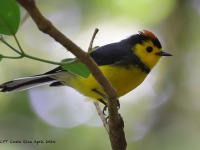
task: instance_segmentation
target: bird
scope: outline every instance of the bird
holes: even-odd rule
[[[142,30],[137,33],[132,35],[127,38],[120,41],[102,46],[90,52],[89,54],[96,63],[100,69],[110,82],[117,92],[117,99],[133,90],[142,83],[153,68],[157,64],[161,57],[166,56],[171,56],[173,55],[162,50],[161,44],[158,38],[151,32],[147,30]],[[75,89],[80,93],[96,101],[99,101],[106,105],[107,101],[105,94],[102,88],[91,74],[86,78],[76,75],[66,70],[61,66],[59,66],[54,69],[42,74],[37,75],[23,78],[19,78],[8,82],[6,82],[0,85],[0,92],[13,92],[22,91],[34,87],[47,84],[51,87],[68,86]]]

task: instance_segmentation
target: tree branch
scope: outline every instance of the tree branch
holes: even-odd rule
[[[117,98],[117,93],[115,89],[106,78],[100,70],[97,65],[87,52],[85,52],[68,38],[62,33],[48,20],[42,15],[36,6],[35,1],[33,0],[17,0],[19,4],[25,8],[28,12],[40,30],[45,33],[49,35],[62,45],[72,53],[82,62],[88,67],[94,77],[101,86],[103,90],[104,90],[108,100],[109,123],[110,134],[109,135],[111,143],[113,150],[125,150],[126,148],[126,141],[124,132],[123,128],[121,124],[121,119],[118,114],[116,96]]]

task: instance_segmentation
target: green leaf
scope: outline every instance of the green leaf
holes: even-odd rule
[[[73,58],[70,58],[62,60],[62,62],[70,62],[69,64],[61,65],[64,69],[76,75],[86,78],[90,75],[91,72],[90,71],[83,63],[74,61],[73,63],[74,58],[73,60]]]
[[[19,26],[20,20],[20,15],[19,6],[17,4],[16,0],[0,0],[0,32],[1,34],[10,35],[14,35],[17,31]]]

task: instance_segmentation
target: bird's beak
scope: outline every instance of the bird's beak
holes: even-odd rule
[[[159,52],[155,54],[161,56],[172,56],[172,54],[162,51]]]

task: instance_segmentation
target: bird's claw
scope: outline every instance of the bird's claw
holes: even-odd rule
[[[104,111],[107,111],[108,106],[106,105],[108,104],[106,104],[103,109],[103,115],[106,116],[108,115],[104,113],[106,112]]]
[[[119,115],[120,123],[120,127],[124,128],[124,121],[121,115],[122,114],[117,114]],[[109,116],[107,116],[106,118],[106,122],[108,125],[109,120]]]

